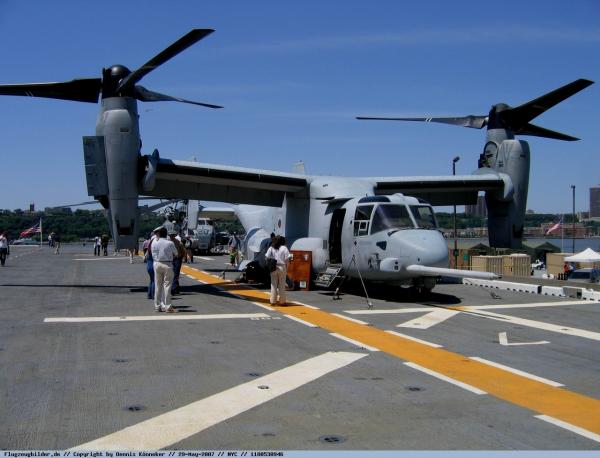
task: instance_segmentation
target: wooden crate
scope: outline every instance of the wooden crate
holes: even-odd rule
[[[512,276],[527,277],[531,276],[531,259],[529,255],[523,254],[514,254],[510,255],[503,256],[503,275],[508,276]]]
[[[494,273],[500,276],[504,275],[503,274],[504,266],[503,256],[471,256],[472,271],[489,272]]]
[[[558,274],[563,274],[564,258],[572,255],[572,253],[548,253],[546,259],[546,263],[547,273],[551,274],[555,276],[560,275]]]
[[[312,254],[310,251],[290,250],[293,257],[288,264],[287,276],[294,284],[294,288],[306,291],[310,289],[312,262]]]

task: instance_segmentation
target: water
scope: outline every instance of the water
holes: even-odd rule
[[[530,242],[548,242],[558,247],[563,252],[571,253],[572,249],[572,244],[573,242],[571,238],[546,238],[529,238],[525,240],[525,243]],[[600,252],[600,237],[595,237],[593,238],[575,239],[575,253],[581,252],[587,248],[591,248],[595,251]],[[460,240],[481,242],[487,245],[489,242],[487,238],[470,238],[468,239],[458,239]],[[453,248],[453,239],[449,238],[447,241],[449,247]]]
[[[573,239],[569,238],[530,238],[525,241],[526,244],[528,240],[529,241],[536,242],[540,241],[544,242],[548,242],[560,248],[562,252],[572,252]],[[575,253],[581,252],[587,248],[591,248],[595,251],[600,252],[600,238],[593,238],[575,239]]]

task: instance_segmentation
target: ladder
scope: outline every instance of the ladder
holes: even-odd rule
[[[331,288],[335,281],[344,277],[343,268],[342,264],[332,264],[325,271],[318,274],[314,282],[315,285],[324,288]]]

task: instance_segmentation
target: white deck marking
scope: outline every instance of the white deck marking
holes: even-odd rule
[[[534,417],[565,429],[580,435],[597,442],[600,442],[600,435],[579,427],[570,424],[549,416],[545,415],[537,415]]]
[[[356,319],[349,317],[336,313],[331,313],[331,315],[347,320],[355,323],[364,325],[368,325],[369,323]]]
[[[335,352],[328,352],[219,393],[126,428],[111,434],[75,447],[69,450],[159,450],[181,441],[208,428],[267,402],[367,356],[363,353]]]
[[[498,363],[491,361],[478,357],[469,357],[469,358],[491,366],[499,368],[516,374],[524,377],[544,383],[551,386],[558,387],[565,386],[563,384],[541,377]]]
[[[525,342],[518,343],[514,342],[513,343],[509,343],[507,337],[507,332],[499,332],[498,336],[500,345],[507,346],[512,346],[533,345],[548,344],[551,342],[547,341],[543,341]]]
[[[355,340],[336,333],[330,333],[330,335],[337,338],[357,346],[363,349],[370,350],[368,351],[376,352],[380,351],[380,350],[374,347],[372,347],[361,342]]]
[[[461,307],[464,311],[479,310],[504,309],[519,308],[548,307],[559,306],[580,305],[593,304],[589,301],[583,300],[579,300],[575,301],[548,302],[534,303],[508,304],[492,304],[488,305],[466,306]],[[366,315],[373,314],[400,314],[407,313],[430,312],[433,308],[431,307],[418,307],[394,309],[353,310],[346,310],[345,313],[352,314],[362,314]]]
[[[196,256],[198,258],[204,260],[210,261],[214,261],[216,259],[208,257]]]
[[[423,372],[427,374],[447,382],[455,385],[479,395],[487,394],[486,392],[472,386],[451,378],[444,375],[440,373],[436,372],[414,363],[410,362],[405,362],[404,364],[412,368]]]
[[[45,318],[44,323],[75,323],[96,322],[139,321],[194,320],[229,319],[244,318],[252,319],[263,318],[270,318],[270,316],[264,313],[244,314],[218,314],[202,315],[186,313],[171,314],[167,313],[156,313],[155,315],[137,316],[124,316],[102,317],[63,317]]]
[[[513,316],[497,314],[492,312],[488,312],[481,310],[477,310],[476,314],[471,316],[481,316],[501,321],[506,323],[510,323],[544,330],[574,336],[600,341],[600,333],[564,326],[556,325],[549,323],[514,317]]]
[[[290,315],[283,315],[292,320],[312,328],[317,328],[318,326],[316,325],[305,321]]]
[[[439,323],[442,322],[460,312],[471,312],[471,316],[475,316],[502,321],[554,332],[586,338],[593,340],[600,340],[600,333],[596,332],[579,329],[505,315],[487,311],[489,309],[543,307],[582,305],[591,304],[590,301],[576,300],[578,301],[565,301],[519,304],[501,304],[470,306],[461,306],[460,310],[448,309],[439,309],[435,311],[431,311],[431,307],[422,307],[398,309],[366,310],[349,310],[345,313],[354,314],[375,314],[406,313],[421,312],[425,311],[430,313],[415,319],[396,325],[399,327],[406,327],[420,329],[426,329]]]
[[[495,304],[489,305],[467,306],[463,308],[470,310],[482,310],[501,309],[524,308],[547,307],[565,306],[574,305],[581,305],[590,304],[590,301],[582,300],[575,301],[549,302],[532,303],[514,304]]]
[[[462,312],[456,310],[438,309],[420,317],[397,325],[397,327],[401,327],[421,329],[427,329],[444,321]]]
[[[420,339],[404,334],[391,330],[386,330],[385,332],[407,339],[426,345],[436,348],[443,348],[443,346],[441,345],[430,342]]]
[[[274,308],[258,302],[254,302],[252,303],[260,307],[270,311],[274,311]]]
[[[94,258],[76,258],[73,260],[78,261],[98,261],[117,260],[129,260],[129,257],[98,257]]]

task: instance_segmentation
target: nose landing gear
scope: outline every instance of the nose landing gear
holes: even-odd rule
[[[411,288],[413,295],[419,298],[428,298],[436,284],[436,277],[421,277],[413,279],[413,284]]]

